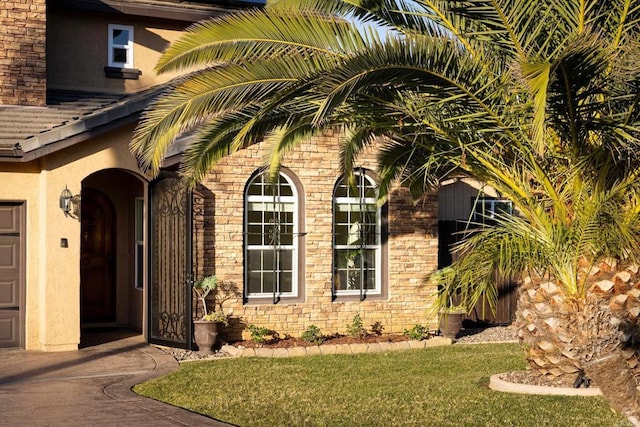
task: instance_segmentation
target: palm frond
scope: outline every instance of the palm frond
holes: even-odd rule
[[[533,104],[532,139],[535,145],[536,151],[542,155],[545,148],[546,111],[547,103],[547,91],[550,81],[551,64],[547,62],[541,62],[537,63],[525,63],[521,64],[522,74],[533,100]]]
[[[269,131],[265,136],[264,141],[266,148],[263,162],[268,171],[269,177],[272,181],[277,178],[280,169],[282,157],[301,142],[306,140],[319,131],[313,127],[308,119],[295,122],[291,122]]]
[[[306,58],[316,55],[343,57],[366,49],[370,42],[365,34],[360,32],[356,25],[339,16],[301,10],[272,8],[265,10],[249,10],[226,15],[196,24],[188,29],[186,33],[168,47],[159,60],[156,67],[157,72],[181,71],[227,63],[251,63],[261,60],[299,54]]]
[[[384,197],[398,184],[408,187],[415,198],[436,187],[443,178],[463,172],[485,183],[513,202],[517,216],[498,215],[496,225],[475,224],[456,249],[461,256],[452,267],[453,277],[443,288],[442,299],[455,293],[471,306],[485,296],[492,305],[497,295],[495,274],[507,276],[530,270],[556,278],[570,295],[583,293],[577,267],[584,256],[593,262],[606,256],[633,261],[640,259],[640,1],[634,0],[357,0],[283,0],[270,2],[264,10],[238,12],[196,25],[166,51],[157,69],[186,73],[144,115],[130,147],[145,167],[157,172],[168,149],[179,136],[191,131],[181,172],[196,182],[223,157],[262,140],[268,148],[265,160],[273,177],[286,153],[304,139],[328,129],[345,131],[340,151],[343,172],[349,175],[364,147],[379,146],[380,197]]]

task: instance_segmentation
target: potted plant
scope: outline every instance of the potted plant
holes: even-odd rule
[[[462,327],[463,316],[469,312],[465,304],[455,302],[452,296],[456,294],[455,289],[455,270],[451,267],[446,267],[436,271],[431,275],[430,279],[438,284],[439,293],[432,310],[437,311],[440,333],[444,336],[454,340]]]
[[[215,297],[214,299],[213,308],[209,309],[207,298],[209,295],[216,292],[218,288],[218,281],[215,276],[209,275],[195,282],[193,286],[193,291],[197,299],[201,302],[202,310],[202,317],[198,320],[194,320],[194,339],[201,355],[210,355],[217,339],[220,324],[228,325],[227,318],[221,307],[217,312],[215,309]]]
[[[444,337],[454,340],[461,329],[463,318],[467,311],[466,307],[459,305],[453,305],[446,307],[441,307],[438,312],[439,322],[439,330]]]

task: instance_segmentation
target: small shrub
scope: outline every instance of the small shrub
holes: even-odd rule
[[[225,326],[229,326],[228,316],[226,315],[221,311],[216,311],[214,312],[210,312],[206,315],[204,316],[202,320],[211,321],[215,321],[221,323]]]
[[[250,331],[251,335],[250,339],[257,343],[263,343],[266,339],[266,337],[271,335],[274,333],[269,329],[264,327],[260,327],[252,324],[248,326],[248,330]]]
[[[426,339],[430,337],[430,332],[428,327],[418,324],[417,324],[410,329],[405,329],[403,333],[407,337],[412,340],[422,340]]]
[[[318,345],[323,343],[326,339],[322,334],[319,328],[315,325],[311,325],[302,333],[301,337],[304,341],[309,343]]]
[[[348,334],[351,336],[361,338],[368,336],[366,329],[364,328],[362,320],[358,313],[356,314],[353,319],[351,324],[347,328]]]
[[[380,321],[378,321],[371,325],[371,332],[376,335],[381,335],[383,334],[383,330],[384,328]]]

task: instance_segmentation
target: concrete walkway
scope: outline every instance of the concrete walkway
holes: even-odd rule
[[[140,335],[121,338],[107,343],[89,346],[76,352],[47,353],[19,350],[0,350],[0,426],[176,426],[227,426],[227,424],[178,408],[139,396],[130,390],[134,385],[149,379],[165,375],[177,369],[178,365],[174,358],[158,349],[146,344]]]

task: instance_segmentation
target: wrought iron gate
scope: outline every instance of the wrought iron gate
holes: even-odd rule
[[[172,173],[163,173],[150,186],[150,257],[150,269],[148,301],[149,342],[183,348],[192,348],[192,309],[191,281],[192,276],[192,194],[180,181],[177,175]]]

